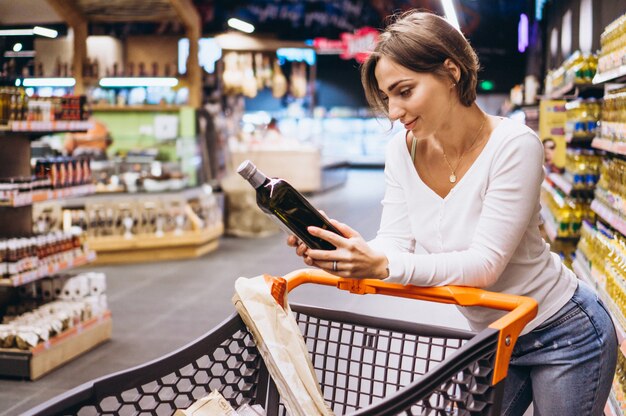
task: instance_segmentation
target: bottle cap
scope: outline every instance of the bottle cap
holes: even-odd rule
[[[245,160],[243,163],[242,162],[236,171],[245,179],[255,188],[257,188],[262,185],[267,178],[265,174],[258,170],[254,163],[249,160]]]
[[[244,179],[249,180],[254,174],[257,169],[255,165],[250,160],[246,160],[240,164],[237,170],[237,171]]]

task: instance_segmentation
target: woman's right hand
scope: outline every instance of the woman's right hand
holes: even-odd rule
[[[292,247],[296,247],[296,254],[301,257],[304,257],[308,248],[303,242],[294,235],[289,235],[287,239],[287,244]]]

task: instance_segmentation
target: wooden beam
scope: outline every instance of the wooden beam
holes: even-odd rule
[[[191,0],[169,0],[172,6],[179,17],[186,30],[186,35],[189,40],[189,53],[187,61],[187,77],[189,89],[189,103],[192,107],[199,108],[202,104],[202,69],[200,68],[198,55],[199,49],[199,41],[202,30],[200,16]]]
[[[73,57],[72,62],[73,76],[76,81],[74,89],[74,93],[78,95],[85,93],[85,85],[83,75],[83,68],[87,58],[87,41],[88,29],[87,20],[78,9],[78,5],[74,1],[62,0],[46,0],[55,11],[73,30]]]
[[[79,10],[78,6],[75,1],[71,0],[46,0],[47,2],[62,19],[69,25],[73,27],[81,24],[86,22],[86,19]]]

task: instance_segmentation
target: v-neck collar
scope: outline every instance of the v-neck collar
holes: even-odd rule
[[[456,183],[444,197],[441,196],[423,181],[416,168],[415,167],[414,161],[411,157],[410,153],[406,146],[406,135],[409,133],[405,133],[404,137],[403,146],[405,158],[408,159],[411,170],[415,176],[419,184],[425,188],[439,201],[447,201],[455,191],[458,188],[465,182],[466,177],[470,176],[474,169],[474,166],[478,164],[489,147],[490,147],[494,134],[507,119],[501,117],[500,120],[491,133],[484,147],[465,173]]]

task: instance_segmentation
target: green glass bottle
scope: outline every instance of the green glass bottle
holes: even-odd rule
[[[270,178],[263,174],[251,161],[246,160],[238,167],[237,172],[255,188],[257,204],[261,210],[274,219],[278,220],[281,225],[288,228],[289,232],[293,233],[311,249],[334,250],[335,246],[324,240],[312,235],[307,231],[307,227],[314,226],[341,234],[321,213],[308,202],[304,196],[283,179],[277,178]]]

